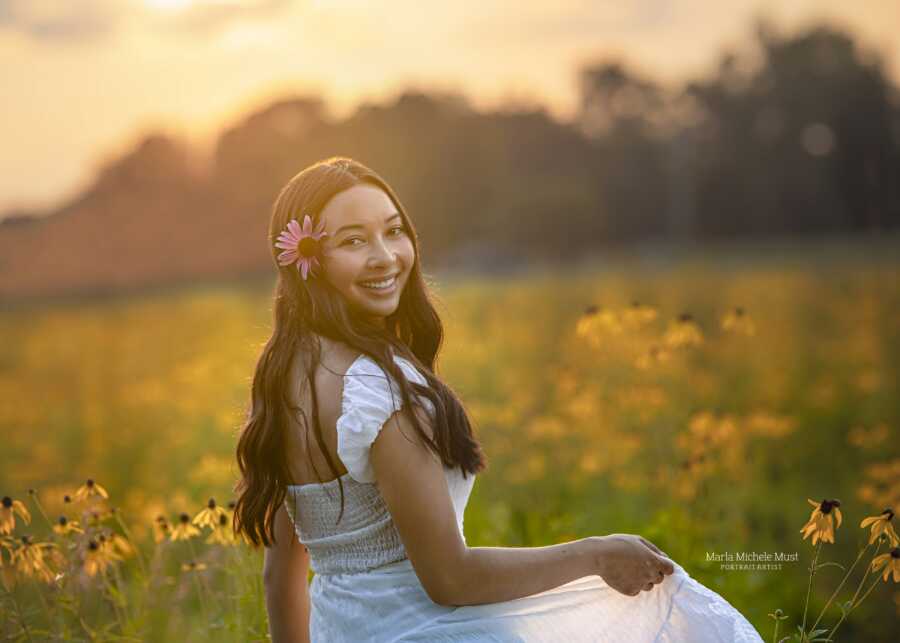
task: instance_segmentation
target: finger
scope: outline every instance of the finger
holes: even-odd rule
[[[654,544],[642,536],[638,536],[641,542],[655,552],[661,555],[664,555],[662,551]]]
[[[673,574],[675,570],[674,565],[670,559],[666,558],[660,560],[660,571],[664,574],[669,575]]]

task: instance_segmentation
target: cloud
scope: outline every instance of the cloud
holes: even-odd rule
[[[296,3],[291,0],[196,0],[191,5],[179,11],[173,11],[166,15],[160,16],[159,26],[166,31],[174,30],[179,35],[204,36],[216,35],[234,23],[272,18]]]
[[[64,44],[89,42],[103,39],[111,33],[120,15],[118,8],[122,3],[116,3],[111,0],[80,0],[76,2],[61,2],[53,0],[1,0],[0,5],[0,32],[5,31],[21,34],[38,42]]]

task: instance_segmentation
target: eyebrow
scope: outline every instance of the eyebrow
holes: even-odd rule
[[[360,224],[349,224],[339,228],[334,234],[335,237],[339,235],[343,231],[350,229],[364,229],[364,226]],[[399,212],[397,212],[385,219],[385,224],[386,224],[397,218],[401,216]]]

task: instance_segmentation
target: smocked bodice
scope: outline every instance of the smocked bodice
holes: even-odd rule
[[[321,484],[288,486],[285,504],[299,539],[309,550],[313,572],[320,574],[358,573],[406,558],[405,549],[385,503],[374,483],[362,483],[355,480],[348,473],[340,478],[344,488],[344,512],[338,524],[337,520],[340,509],[340,491],[337,479]],[[464,510],[475,479],[470,473],[465,480],[458,469],[444,470],[456,514],[458,527],[464,539],[463,524]]]

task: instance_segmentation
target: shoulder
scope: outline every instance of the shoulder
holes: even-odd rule
[[[369,356],[362,355],[353,361],[344,377],[342,400],[342,411],[336,425],[338,437],[338,454],[352,476],[360,482],[375,482],[374,472],[369,461],[371,446],[387,422],[403,408],[403,399],[399,384],[390,373]],[[411,382],[426,385],[428,381],[409,360],[395,355],[394,360]],[[414,405],[424,406],[429,414],[433,414],[434,406],[425,397],[413,398]]]

